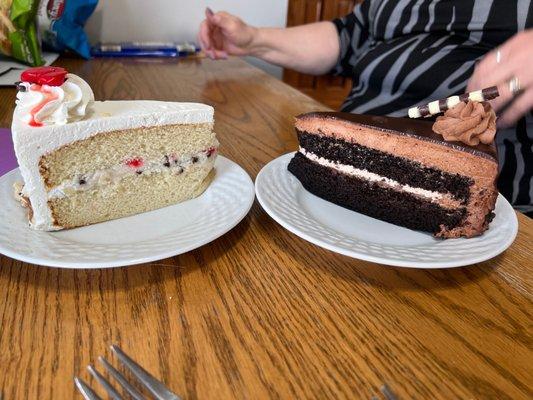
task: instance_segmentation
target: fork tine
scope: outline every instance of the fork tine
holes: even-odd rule
[[[392,391],[387,384],[383,384],[383,385],[380,389],[384,396],[385,396],[386,400],[397,400],[397,398],[395,394]]]
[[[179,396],[170,391],[164,384],[156,379],[128,356],[116,345],[112,345],[110,348],[125,367],[129,369],[132,374],[149,390],[156,399],[161,400],[181,400]]]
[[[126,378],[107,361],[104,357],[101,356],[98,358],[100,362],[114,379],[117,380],[120,385],[136,400],[145,400],[141,393],[132,385],[128,382]]]
[[[123,400],[121,396],[120,395],[110,383],[99,372],[91,365],[90,364],[87,368],[90,373],[104,388],[109,395],[113,400]]]
[[[75,384],[77,387],[79,391],[86,400],[102,400],[83,380],[75,376],[74,380]]]

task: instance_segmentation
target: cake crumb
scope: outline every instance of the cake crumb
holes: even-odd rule
[[[22,206],[28,210],[28,220],[32,222],[33,216],[33,210],[31,206],[31,203],[28,197],[24,196],[23,192],[24,184],[21,182],[15,182],[13,185],[14,194],[13,192],[14,197]]]
[[[22,203],[24,198],[22,192],[24,185],[22,182],[15,182],[13,185],[14,194],[14,198],[18,201]]]

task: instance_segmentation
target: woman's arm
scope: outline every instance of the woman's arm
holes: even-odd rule
[[[250,26],[237,17],[225,12],[212,13],[208,8],[206,12],[206,19],[201,23],[198,39],[202,47],[208,56],[214,59],[225,58],[228,54],[242,56],[248,55],[257,57],[278,65],[305,73],[320,75],[330,71],[335,65],[338,59],[340,50],[338,34],[334,24],[330,22],[321,22],[289,28],[258,28]]]

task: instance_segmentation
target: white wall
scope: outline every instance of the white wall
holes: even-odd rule
[[[236,14],[248,23],[257,26],[285,27],[286,23],[288,0],[149,0],[100,0],[98,7],[87,23],[86,30],[92,43],[101,42],[136,41],[196,41],[196,36],[199,24],[204,17],[204,11],[207,5],[214,11],[224,10]],[[277,76],[281,76],[281,69],[255,59],[248,60],[258,66]]]

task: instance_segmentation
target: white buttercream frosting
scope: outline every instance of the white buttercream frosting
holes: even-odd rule
[[[77,121],[85,117],[87,108],[94,100],[94,95],[91,88],[83,79],[76,75],[72,74],[67,74],[65,82],[60,86],[39,85],[21,81],[20,85],[26,89],[18,92],[16,103],[16,116],[24,123],[30,125],[33,120],[36,125],[64,125],[70,122]]]
[[[13,139],[21,174],[24,179],[24,195],[30,199],[33,212],[32,228],[44,230],[62,229],[54,225],[50,210],[48,206],[48,194],[39,170],[39,162],[42,156],[67,144],[88,138],[104,132],[162,125],[212,123],[214,111],[212,107],[204,104],[194,103],[184,103],[153,101],[96,101],[87,109],[85,118],[65,125],[45,125],[41,127],[31,127],[23,119],[24,109],[17,106],[14,113],[12,127]]]
[[[441,193],[411,186],[406,184],[402,184],[394,180],[369,171],[364,169],[360,169],[350,165],[338,163],[319,156],[300,147],[300,152],[308,159],[326,167],[331,168],[348,175],[353,176],[372,182],[379,183],[391,188],[409,193],[432,200],[437,200],[441,199],[445,196]]]

